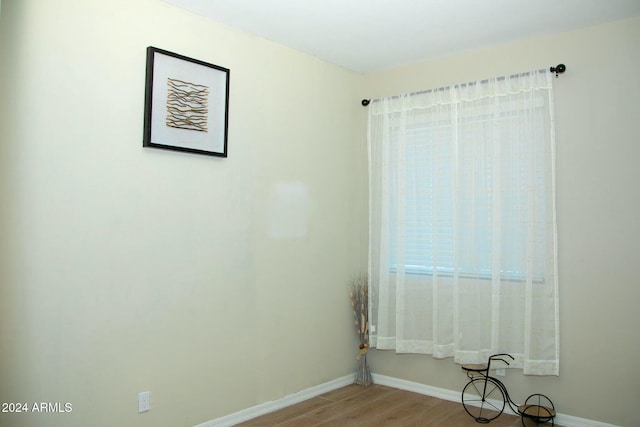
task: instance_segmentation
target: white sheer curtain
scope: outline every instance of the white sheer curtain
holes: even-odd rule
[[[525,374],[559,375],[559,335],[556,218],[555,213],[555,150],[551,74],[542,70],[520,74],[373,101],[369,106],[369,142],[370,214],[369,252],[371,345],[380,349],[393,349],[399,352],[432,354],[436,358],[453,357],[456,363],[482,363],[492,353],[510,353],[516,358],[512,366],[523,368]]]

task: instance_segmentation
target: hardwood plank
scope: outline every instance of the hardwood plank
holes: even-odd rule
[[[319,397],[315,397],[302,402],[264,415],[244,423],[239,424],[239,426],[249,427],[262,426],[274,426],[292,419],[306,414],[318,408],[329,405],[333,402]]]
[[[353,384],[326,393],[295,405],[262,416],[237,425],[244,427],[453,427],[477,427],[478,423],[466,413],[462,404],[420,394],[379,385],[363,386]],[[493,427],[521,427],[521,417],[503,414],[489,423]]]

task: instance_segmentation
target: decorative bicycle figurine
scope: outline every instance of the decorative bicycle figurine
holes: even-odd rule
[[[521,416],[522,425],[526,427],[526,423],[538,425],[550,422],[553,427],[556,413],[554,406],[549,398],[541,394],[531,394],[522,405],[518,405],[512,401],[504,384],[496,378],[489,375],[492,361],[499,361],[509,365],[507,358],[514,360],[510,354],[496,354],[489,357],[486,365],[463,365],[461,369],[465,370],[470,380],[465,386],[462,392],[462,401],[465,411],[479,423],[488,423],[502,414],[507,403],[512,410]]]

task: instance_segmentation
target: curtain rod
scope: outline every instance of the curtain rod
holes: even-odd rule
[[[555,73],[556,77],[560,74],[564,73],[566,70],[566,66],[563,64],[559,64],[553,68],[553,66],[549,68],[549,72]],[[445,88],[440,88],[436,89],[433,89],[416,92],[410,93],[410,95],[416,95],[431,92],[435,90],[442,90]],[[361,104],[366,107],[373,101],[370,99],[362,99]],[[488,82],[488,78],[487,80],[483,80],[480,82]],[[530,73],[524,73],[525,75]]]

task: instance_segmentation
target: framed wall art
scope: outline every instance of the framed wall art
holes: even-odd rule
[[[222,67],[150,46],[147,50],[144,129],[143,146],[202,154],[214,156],[227,157],[229,86],[230,70]]]

